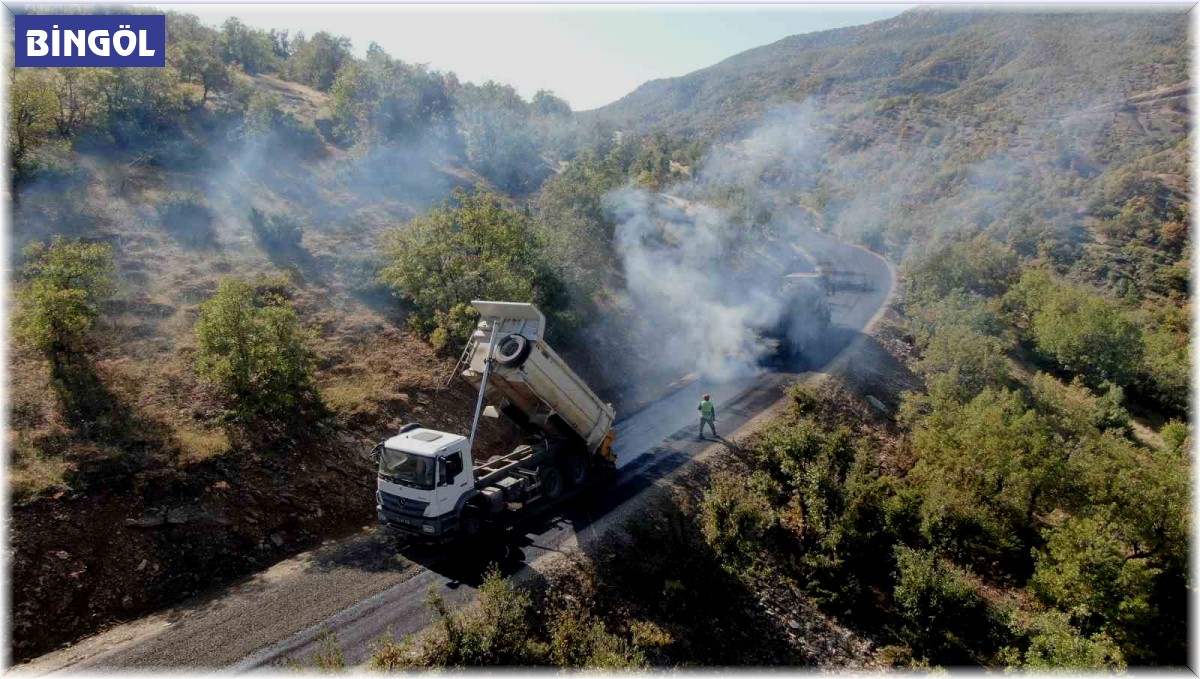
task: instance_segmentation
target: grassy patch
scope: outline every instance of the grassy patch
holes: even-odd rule
[[[9,484],[15,501],[33,497],[57,486],[64,485],[64,476],[71,469],[71,465],[62,459],[47,454],[36,447],[18,443],[12,447],[12,463],[9,469]]]
[[[223,454],[230,449],[230,441],[228,435],[222,430],[216,430],[183,427],[175,429],[175,438],[180,448],[180,462],[195,462]]]
[[[339,416],[354,419],[374,416],[379,413],[379,404],[393,395],[395,389],[393,381],[386,375],[368,372],[349,375],[342,375],[331,379],[320,386],[322,397],[327,406]]]

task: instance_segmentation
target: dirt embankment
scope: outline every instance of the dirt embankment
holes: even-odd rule
[[[132,619],[258,570],[334,536],[343,535],[374,522],[374,477],[371,465],[360,456],[363,439],[328,425],[318,425],[309,435],[274,440],[270,451],[240,449],[187,466],[150,469],[88,485],[85,493],[68,488],[13,506],[10,527],[13,661],[21,661],[90,635],[116,622]],[[450,420],[467,420],[469,397],[463,384],[445,390],[412,394],[412,400]],[[499,428],[485,432],[484,441],[496,448],[504,446],[511,433]]]
[[[402,308],[381,290],[359,291],[352,283],[360,257],[374,247],[377,236],[428,205],[425,196],[401,192],[386,199],[350,192],[336,171],[346,152],[325,144],[311,154],[263,164],[222,156],[225,128],[198,128],[176,142],[196,158],[146,161],[147,155],[100,149],[73,152],[63,159],[82,169],[74,183],[24,185],[14,209],[14,247],[58,235],[106,242],[113,245],[117,279],[69,388],[54,380],[43,356],[23,346],[10,348],[9,393],[11,597],[12,660],[21,661],[272,564],[329,537],[340,536],[374,521],[373,472],[358,455],[361,440],[378,440],[410,420],[457,432],[469,426],[472,401],[465,385],[440,389],[453,364],[405,329]],[[240,436],[220,421],[221,405],[193,369],[198,309],[227,275],[251,279],[261,273],[288,281],[286,295],[315,336],[311,347],[319,357],[314,380],[330,415],[301,434],[292,427]],[[281,108],[306,123],[317,121],[324,95],[295,84],[260,75],[244,82],[281,98]],[[303,226],[303,242],[287,254],[274,251],[255,240],[251,208],[289,216]],[[485,421],[483,441],[500,449],[512,433]],[[167,207],[176,198],[188,206],[188,219],[168,219]],[[437,188],[456,183],[452,178],[430,183]]]
[[[349,447],[309,439],[268,455],[224,456],[175,473],[148,474],[128,484],[79,494],[66,490],[12,509],[13,655],[18,661],[96,631],[111,622],[127,619],[264,566],[318,540],[319,536],[349,530],[370,518],[370,471]]]

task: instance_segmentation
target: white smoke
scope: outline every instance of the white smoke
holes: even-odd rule
[[[802,105],[772,109],[744,139],[714,148],[693,182],[656,193],[630,186],[605,195],[605,206],[617,224],[615,238],[625,278],[627,298],[623,305],[643,346],[651,345],[652,361],[720,381],[755,374],[769,346],[758,330],[777,324],[785,305],[779,289],[784,275],[808,265],[788,235],[809,226],[807,215],[794,200],[798,194],[815,186],[823,141],[812,112]],[[683,196],[699,201],[716,194],[735,196],[736,207],[719,208],[687,200]]]
[[[733,280],[729,258],[733,244],[725,215],[715,209],[701,206],[685,212],[678,203],[640,189],[628,188],[606,195],[606,205],[618,220],[616,239],[624,270],[629,304],[644,335],[656,342],[656,351],[708,377],[729,378],[753,373],[764,346],[751,329],[779,313],[769,285],[747,285]]]

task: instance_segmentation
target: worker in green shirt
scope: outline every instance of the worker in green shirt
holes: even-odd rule
[[[705,439],[703,432],[705,423],[709,425],[711,431],[714,437],[719,438],[715,428],[715,407],[711,400],[709,394],[704,394],[703,398],[698,407],[701,415],[700,420],[700,427],[699,438]]]

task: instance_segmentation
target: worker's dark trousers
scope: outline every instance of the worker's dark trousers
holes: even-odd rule
[[[707,423],[709,426],[713,436],[718,437],[715,427],[714,420],[706,419],[702,418],[700,421],[700,425],[699,436],[702,437],[704,436],[704,425]]]

